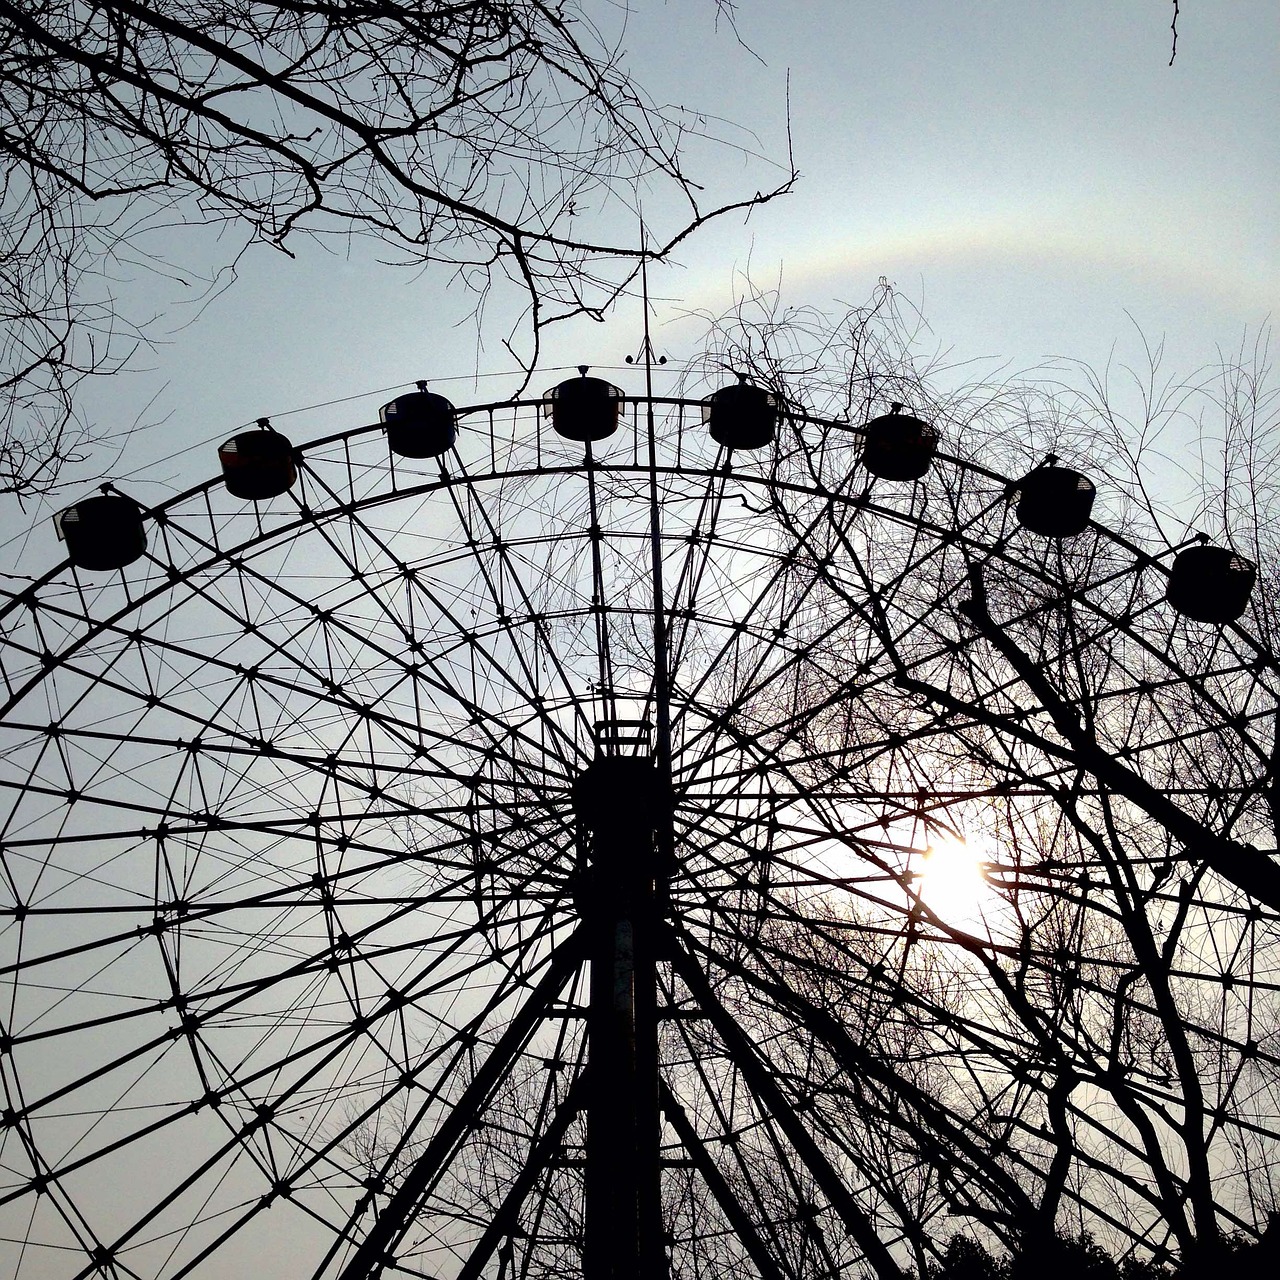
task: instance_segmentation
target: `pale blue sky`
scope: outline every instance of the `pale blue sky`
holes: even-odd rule
[[[736,275],[748,267],[798,305],[862,301],[885,275],[923,308],[939,344],[960,360],[984,358],[1019,369],[1056,355],[1100,362],[1139,349],[1139,331],[1168,343],[1170,367],[1188,371],[1265,323],[1280,291],[1276,218],[1280,7],[1275,0],[1183,0],[1179,57],[1169,68],[1168,0],[877,0],[738,0],[739,32],[755,57],[715,24],[715,0],[631,0],[638,8],[621,35],[636,76],[659,99],[700,107],[741,127],[724,131],[766,156],[784,153],[787,100],[800,182],[791,197],[695,236],[672,265],[653,272],[657,345],[680,363],[688,329],[671,321],[682,309],[727,307]],[[132,372],[90,387],[84,404],[106,434],[139,420],[158,424],[134,435],[119,460],[95,460],[126,491],[151,504],[215,473],[215,443],[262,414],[299,442],[376,419],[378,405],[420,376],[461,404],[509,395],[520,381],[502,344],[505,299],[495,297],[483,343],[466,316],[473,302],[430,271],[409,277],[381,267],[368,247],[347,261],[312,249],[293,261],[263,250],[245,260],[240,281],[197,314],[171,307],[182,290],[141,278],[131,292],[160,310],[170,337]],[[642,376],[621,363],[638,345],[641,317],[631,305],[603,325],[579,321],[551,339],[533,393],[563,378],[559,368],[588,362],[636,392]],[[48,515],[90,488],[87,480],[39,509],[0,505],[0,543],[22,572],[40,573],[62,557]],[[726,197],[776,181],[776,168],[729,153],[714,158],[713,173]],[[619,28],[621,8],[587,0]],[[272,1246],[286,1252],[295,1238],[274,1230]],[[243,1258],[209,1276],[244,1274]]]
[[[1266,317],[1280,281],[1277,227],[1280,6],[1251,2],[1183,5],[1179,59],[1168,68],[1168,5],[1155,0],[1077,4],[916,3],[818,3],[790,6],[783,24],[766,3],[740,5],[742,31],[772,65],[756,72],[762,86],[789,65],[796,158],[804,178],[793,197],[753,219],[754,261],[763,271],[778,264],[804,301],[862,297],[881,273],[920,297],[940,340],[967,354],[992,353],[1023,363],[1051,353],[1094,358],[1126,329],[1125,310],[1148,330],[1167,333],[1191,357]],[[709,299],[723,284],[723,262],[734,257],[731,237],[716,235],[690,253],[689,290]],[[675,72],[695,85],[698,51],[691,41]]]
[[[1280,7],[1271,0],[1193,0],[1182,5],[1178,59],[1168,67],[1170,5],[1162,0],[1080,0],[1070,5],[1004,0],[815,0],[787,5],[751,0],[737,4],[740,48],[709,0],[637,1],[623,32],[620,6],[595,4],[602,25],[620,32],[634,73],[656,98],[702,109],[748,130],[726,132],[768,155],[783,155],[789,77],[791,129],[801,180],[792,196],[694,236],[675,265],[653,273],[658,341],[678,362],[687,330],[666,323],[681,306],[717,309],[728,304],[734,275],[748,266],[766,281],[781,273],[789,302],[862,301],[883,274],[921,305],[939,343],[960,358],[991,356],[1019,368],[1053,355],[1103,362],[1114,345],[1136,351],[1137,329],[1168,342],[1170,366],[1189,371],[1267,320],[1280,284],[1276,218]],[[430,272],[410,278],[378,266],[372,251],[348,262],[314,249],[293,262],[263,249],[247,259],[238,282],[143,363],[149,367],[92,388],[85,403],[105,430],[142,419],[164,423],[135,437],[113,469],[147,502],[209,475],[216,464],[211,447],[191,448],[266,413],[298,440],[373,420],[385,389],[425,376],[459,403],[497,398],[515,389],[509,372],[502,298],[493,302],[484,346],[465,317],[471,301]],[[639,341],[639,312],[629,307],[604,325],[578,321],[551,337],[533,391],[559,380],[553,365],[617,366]],[[777,177],[770,165],[721,154],[711,167],[727,195],[754,190]],[[7,532],[45,514],[4,512]],[[356,401],[285,417],[285,412],[349,396]],[[154,291],[154,306],[166,310],[174,289]],[[615,380],[638,388],[638,375],[624,370]]]

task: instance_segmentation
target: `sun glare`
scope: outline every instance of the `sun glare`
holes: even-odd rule
[[[960,928],[972,928],[988,921],[999,900],[988,878],[987,872],[992,859],[990,850],[977,840],[939,833],[926,849],[919,870],[918,888],[921,899],[928,908],[948,924]]]

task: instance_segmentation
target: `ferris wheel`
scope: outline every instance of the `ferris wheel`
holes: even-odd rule
[[[1056,458],[1013,480],[948,453],[946,433],[897,406],[866,425],[812,419],[745,382],[698,401],[629,395],[584,371],[535,401],[456,408],[424,388],[386,405],[380,421],[297,447],[266,424],[226,441],[218,477],[148,511],[117,490],[81,502],[58,517],[69,559],[4,601],[0,1053],[0,1267],[15,1277],[563,1277],[802,1277],[923,1270],[961,1228],[999,1245],[1086,1230],[1119,1254],[1165,1257],[1214,1232],[1258,1229],[1280,1135],[1275,837],[1276,662],[1250,622],[1254,567],[1228,548],[1194,545],[1156,557],[1091,520],[1094,482]]]

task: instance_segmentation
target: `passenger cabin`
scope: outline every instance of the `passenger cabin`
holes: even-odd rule
[[[585,442],[602,440],[614,434],[620,424],[623,401],[623,391],[602,379],[587,376],[588,366],[579,366],[580,377],[560,383],[543,394],[543,409],[557,434],[572,441]]]
[[[272,428],[266,419],[261,419],[258,430],[241,433],[226,441],[219,449],[219,459],[227,490],[238,498],[254,501],[263,501],[284,493],[296,483],[297,473],[291,442],[283,435]]]
[[[1078,471],[1060,465],[1051,457],[1049,461],[1035,469],[1011,487],[1010,497],[1016,496],[1015,515],[1020,525],[1029,531],[1046,537],[1063,538],[1077,535],[1088,526],[1097,490],[1092,481]]]
[[[385,426],[388,445],[392,453],[402,457],[417,459],[439,456],[454,446],[457,436],[457,418],[455,406],[443,396],[428,392],[421,383],[419,391],[403,395],[380,408],[380,419]]]
[[[1173,561],[1166,591],[1166,599],[1180,614],[1198,621],[1222,625],[1237,621],[1246,610],[1256,578],[1256,565],[1227,547],[1199,545],[1183,549]]]
[[[781,409],[781,400],[768,390],[742,382],[720,388],[703,402],[703,420],[712,439],[732,450],[752,450],[765,447],[773,441]]]
[[[147,542],[140,505],[131,498],[118,494],[105,494],[87,498],[57,514],[53,519],[58,536],[65,542],[69,559],[76,567],[91,571],[108,571],[121,568],[140,558],[146,552]]]
[[[866,425],[863,464],[874,477],[892,481],[915,481],[926,474],[937,451],[938,433],[933,426],[903,411],[903,404],[893,403],[889,414],[870,420]]]

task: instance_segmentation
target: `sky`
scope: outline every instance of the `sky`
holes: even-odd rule
[[[1084,0],[1068,5],[936,0],[814,0],[787,5],[738,0],[735,32],[710,0],[589,6],[653,98],[703,110],[740,149],[695,151],[712,191],[734,198],[777,181],[789,131],[800,181],[785,199],[703,229],[651,275],[655,343],[679,367],[696,335],[681,313],[725,310],[744,274],[781,286],[787,303],[824,306],[865,301],[881,276],[893,281],[930,323],[929,341],[958,361],[989,360],[991,368],[1022,369],[1056,356],[1102,365],[1140,358],[1143,340],[1165,343],[1167,369],[1187,374],[1266,326],[1280,282],[1276,216],[1280,8],[1271,0],[1183,0],[1176,61],[1169,66],[1171,5],[1161,0]],[[421,376],[461,405],[512,395],[521,379],[501,340],[510,326],[502,297],[489,307],[488,328],[478,335],[467,297],[438,272],[405,273],[380,265],[372,248],[345,258],[305,246],[295,260],[264,248],[247,256],[234,284],[198,310],[175,287],[141,277],[132,288],[156,314],[160,344],[136,358],[133,371],[88,386],[81,405],[103,436],[140,424],[119,455],[100,450],[94,464],[148,504],[213,473],[215,442],[264,414],[300,441],[376,419],[378,405]],[[640,309],[625,304],[603,324],[582,319],[550,334],[530,390],[537,393],[583,362],[638,391],[639,374],[622,363],[640,345]],[[45,566],[57,550],[47,516],[67,495],[38,507],[0,509],[3,538],[25,564]],[[196,253],[217,254],[218,246],[195,240]]]
[[[703,230],[652,275],[654,343],[678,371],[696,331],[683,314],[727,309],[745,274],[780,287],[788,304],[830,307],[866,300],[881,277],[892,280],[930,322],[930,341],[956,362],[1019,370],[1059,357],[1100,365],[1140,358],[1144,341],[1165,344],[1169,369],[1189,373],[1267,325],[1280,284],[1277,226],[1280,8],[1273,0],[1182,0],[1177,59],[1171,67],[1168,0],[1076,0],[1075,4],[969,0],[738,0],[735,32],[710,0],[631,0],[637,11],[587,0],[653,98],[704,110],[739,149],[698,149],[711,190],[731,199],[778,181],[789,138],[801,179],[787,198]],[[524,377],[500,342],[510,326],[504,298],[495,299],[483,334],[468,316],[473,302],[438,272],[396,273],[367,246],[344,258],[301,245],[296,260],[263,249],[245,258],[235,283],[198,309],[173,286],[141,275],[129,291],[157,312],[157,347],[139,354],[132,371],[86,386],[82,408],[105,436],[139,425],[117,456],[104,449],[60,496],[24,509],[0,500],[0,545],[20,572],[41,573],[62,557],[48,516],[107,476],[149,505],[214,474],[217,442],[264,415],[299,443],[376,419],[378,406],[421,377],[462,405],[512,395]],[[537,394],[583,362],[637,392],[642,376],[623,359],[638,350],[643,317],[630,303],[602,323],[581,320],[550,336],[529,390]],[[177,236],[173,251],[216,256],[218,245]]]

